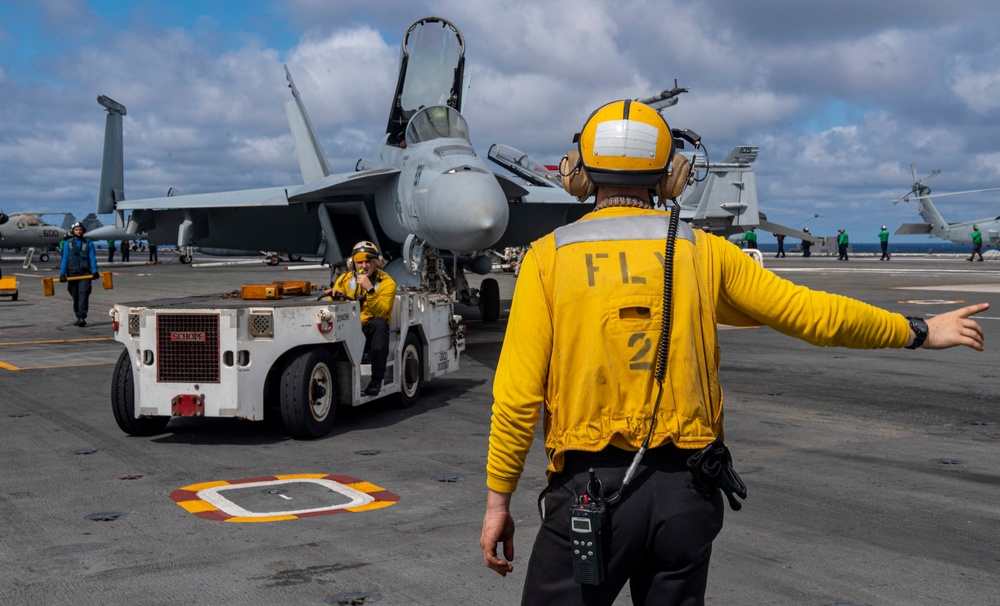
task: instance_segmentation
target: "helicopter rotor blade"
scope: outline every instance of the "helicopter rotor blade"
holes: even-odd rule
[[[966,194],[985,192],[992,191],[996,191],[1000,190],[1000,187],[990,188],[982,189],[961,191],[927,195],[928,196],[920,196],[926,198],[931,198],[942,197]]]

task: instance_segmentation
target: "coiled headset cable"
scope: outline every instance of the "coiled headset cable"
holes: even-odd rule
[[[664,255],[663,304],[660,339],[658,346],[654,378],[657,384],[657,393],[648,433],[627,470],[618,491],[604,500],[610,505],[623,497],[628,486],[634,477],[644,455],[648,448],[654,428],[663,393],[663,387],[669,356],[669,347],[672,319],[672,301],[673,263],[675,246],[680,214],[680,205],[676,200],[672,200],[673,204],[670,214]],[[587,489],[589,494],[603,496],[603,487],[592,471]],[[596,491],[591,487],[596,483]]]

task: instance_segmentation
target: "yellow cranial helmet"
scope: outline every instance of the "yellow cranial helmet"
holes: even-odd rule
[[[648,105],[633,100],[622,100],[609,103],[596,110],[588,119],[578,139],[580,159],[594,185],[646,186],[655,187],[667,171],[675,151],[671,130],[660,114]]]
[[[380,253],[376,245],[370,241],[360,241],[354,245],[348,265],[352,270],[354,264],[366,260],[375,260],[376,266],[381,268],[382,262]]]

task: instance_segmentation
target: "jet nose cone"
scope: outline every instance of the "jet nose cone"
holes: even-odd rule
[[[494,175],[479,169],[469,168],[446,173],[435,179],[428,192],[427,207],[421,214],[421,223],[425,222],[429,241],[438,248],[459,252],[469,252],[487,249],[497,242],[507,228],[509,213],[506,198]]]

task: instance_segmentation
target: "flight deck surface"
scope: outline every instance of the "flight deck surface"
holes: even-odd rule
[[[211,604],[215,605],[294,604],[512,604],[519,602],[528,555],[539,523],[535,497],[544,486],[545,458],[539,431],[511,509],[516,523],[514,573],[503,579],[483,566],[478,544],[485,496],[485,463],[492,401],[491,388],[515,281],[513,274],[499,274],[502,320],[492,325],[480,323],[476,309],[456,306],[469,328],[461,370],[425,385],[418,405],[401,411],[388,401],[339,410],[332,433],[316,441],[291,440],[280,423],[190,418],[172,420],[165,433],[148,438],[128,437],[115,426],[110,403],[112,369],[122,346],[112,339],[108,311],[114,303],[228,293],[244,284],[293,279],[327,283],[326,269],[295,271],[261,265],[198,269],[179,265],[161,251],[162,265],[114,267],[114,290],[94,288],[87,328],[76,328],[66,287],[56,284],[56,297],[42,297],[41,278],[59,274],[53,261],[29,272],[5,261],[4,275],[18,275],[19,301],[0,300],[0,441],[4,463],[0,483],[0,602],[14,604]],[[800,284],[853,297],[909,315],[930,316],[966,303],[989,301],[994,307],[981,315],[988,352],[820,349],[767,329],[720,330],[727,441],[750,494],[741,512],[727,511],[725,525],[714,547],[707,604],[993,605],[1000,590],[1000,446],[1000,262],[968,263],[960,257],[894,257],[890,263],[856,255],[846,264],[831,257],[765,259],[765,266]],[[615,604],[631,604],[627,587]]]

